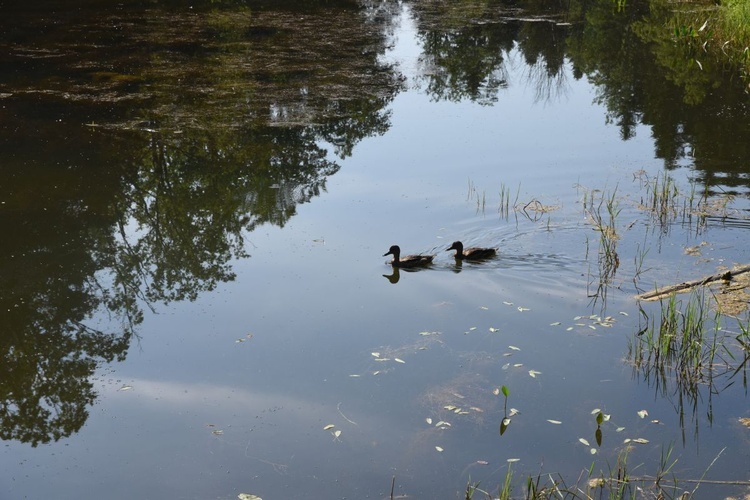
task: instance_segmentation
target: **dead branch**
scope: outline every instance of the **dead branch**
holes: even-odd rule
[[[659,287],[654,290],[637,295],[634,299],[638,300],[651,301],[660,299],[671,294],[684,292],[692,289],[719,281],[730,281],[735,276],[750,271],[750,265],[745,265],[730,271],[727,271],[699,279],[663,287]]]

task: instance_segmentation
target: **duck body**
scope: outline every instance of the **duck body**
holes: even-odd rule
[[[400,253],[401,251],[399,245],[394,245],[382,256],[393,255],[393,259],[390,264],[394,267],[408,268],[423,267],[431,265],[434,258],[434,255],[409,255],[401,257]]]
[[[458,260],[479,260],[491,258],[497,255],[496,249],[492,248],[470,247],[465,249],[461,241],[455,241],[446,251],[456,250],[455,257]]]

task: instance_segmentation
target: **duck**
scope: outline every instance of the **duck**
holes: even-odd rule
[[[389,263],[394,267],[408,268],[421,267],[425,267],[431,265],[435,255],[409,255],[402,257],[400,256],[401,251],[399,245],[392,245],[387,253],[382,256],[393,255],[393,260]]]
[[[471,247],[465,249],[461,241],[455,241],[446,251],[456,250],[455,257],[458,260],[480,260],[494,257],[497,253],[496,249],[492,248]]]

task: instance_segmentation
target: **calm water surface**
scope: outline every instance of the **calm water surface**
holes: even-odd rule
[[[641,438],[627,458],[639,475],[655,474],[662,452],[673,444],[678,478],[698,478],[724,449],[707,479],[746,480],[749,436],[737,419],[748,416],[744,370],[689,395],[644,376],[628,362],[628,344],[658,310],[658,305],[642,303],[646,320],[633,297],[640,290],[712,274],[719,264],[748,263],[746,209],[741,187],[712,184],[709,188],[740,191],[723,217],[705,223],[678,217],[661,226],[640,205],[654,179],[663,174],[665,159],[657,155],[651,127],[644,123],[631,126],[627,142],[590,78],[579,76],[567,58],[551,89],[542,93],[538,72],[516,45],[503,52],[502,79],[494,101],[442,98],[431,91],[423,27],[413,9],[401,5],[392,23],[389,48],[379,57],[405,77],[382,110],[388,126],[355,142],[345,155],[331,134],[310,141],[335,168],[307,197],[293,187],[270,203],[285,214],[280,225],[251,212],[235,251],[205,249],[227,258],[216,264],[230,280],[193,270],[197,293],[136,294],[107,269],[94,269],[99,284],[136,295],[144,315],[127,339],[124,359],[99,360],[90,378],[92,398],[79,428],[31,429],[26,435],[8,420],[28,407],[8,395],[0,486],[1,498],[235,498],[243,492],[271,498],[388,498],[393,476],[397,494],[418,498],[461,498],[469,480],[493,490],[511,466],[518,480],[540,472],[563,476],[571,484],[590,466],[607,474],[630,439]],[[619,269],[609,274],[599,260],[600,236],[591,223],[592,199],[616,198]],[[395,274],[382,255],[394,243],[408,253],[436,253],[432,269]],[[175,165],[195,137],[187,130],[150,132],[140,125],[145,159],[161,155],[158,133],[186,135],[162,166]],[[445,249],[456,239],[470,245],[498,247],[500,256],[488,262],[457,265]],[[197,200],[188,220],[197,221],[209,210],[207,229],[223,220],[221,210],[211,211],[211,199],[226,199],[227,191],[206,189],[206,198],[187,189],[185,200]],[[112,134],[112,151],[102,146],[97,163],[118,165],[116,142],[131,132],[118,129],[126,121],[88,131],[96,142]],[[19,148],[12,156],[14,165],[29,163],[44,186],[55,165]],[[107,332],[121,325],[102,303],[88,319],[85,314],[72,320]],[[165,238],[162,259],[182,259],[187,247],[202,252],[200,230],[194,234],[195,247],[178,246],[179,226]],[[121,249],[149,232],[134,216],[113,232]],[[16,182],[2,216],[8,220],[31,212],[17,186],[35,181]],[[671,174],[682,192],[690,192],[690,179],[699,178],[688,155]],[[191,205],[151,203],[143,213],[169,227],[171,214]],[[502,437],[498,431],[504,412],[503,384],[511,391],[507,406],[519,411]],[[285,191],[284,184],[238,198],[238,206],[259,207],[264,192]],[[595,408],[612,416],[602,425],[602,446],[596,444]],[[250,149],[254,143],[246,138],[237,143],[217,141],[216,149]],[[190,183],[191,167],[169,180],[174,190]],[[168,290],[180,278],[145,279]],[[159,267],[159,255],[141,265],[143,274]],[[281,182],[271,169],[255,183]],[[722,491],[705,487],[696,494],[713,499]],[[103,217],[109,198],[103,194],[95,212]],[[21,283],[33,269],[23,267],[13,274]],[[39,405],[60,412],[59,398]],[[736,322],[726,317],[724,327],[736,332]],[[76,359],[82,351],[74,350],[59,359]],[[227,152],[227,164],[242,160]],[[216,169],[227,166],[217,154]]]

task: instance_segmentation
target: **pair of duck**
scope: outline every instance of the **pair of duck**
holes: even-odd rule
[[[409,255],[401,257],[401,251],[399,245],[394,245],[382,256],[393,255],[392,266],[404,268],[425,267],[431,265],[435,255]],[[471,247],[464,249],[462,242],[456,240],[446,251],[456,250],[455,256],[456,260],[472,260],[476,261],[494,257],[497,253],[496,249],[492,248]]]

